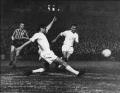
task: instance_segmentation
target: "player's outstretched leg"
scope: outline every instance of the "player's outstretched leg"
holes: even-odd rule
[[[74,69],[64,61],[59,58],[58,58],[54,61],[57,62],[58,62],[64,66],[65,66],[65,69],[70,72],[76,75],[76,76],[80,76],[84,74],[86,72],[84,71],[81,72]]]
[[[66,62],[68,62],[69,55],[68,57],[67,52],[68,51],[62,51],[63,57],[60,58]],[[65,69],[66,68],[62,65],[60,63],[57,67],[61,70],[64,71]]]
[[[49,70],[49,63],[48,63],[43,59],[39,60],[41,61],[41,68],[35,69],[36,70],[31,70],[24,72],[24,75],[29,76],[29,75],[37,73],[46,74],[45,72]]]
[[[37,72],[41,73],[45,72],[45,69],[43,68],[38,68],[40,69],[31,70],[24,72],[24,75],[28,76],[35,73],[39,73]]]

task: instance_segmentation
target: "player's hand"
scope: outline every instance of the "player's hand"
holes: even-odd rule
[[[52,40],[52,43],[55,43],[56,41],[56,39]]]

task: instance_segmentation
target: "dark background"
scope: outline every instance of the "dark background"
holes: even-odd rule
[[[49,23],[52,19],[54,15],[58,18],[56,23],[53,26],[47,35],[48,38],[50,42],[52,41],[51,40],[55,38],[60,32],[70,28],[71,24],[75,24],[74,23],[79,25],[78,31],[79,35],[79,39],[80,43],[79,44],[75,44],[75,51],[71,58],[73,60],[114,60],[120,60],[119,58],[120,50],[120,1],[113,1],[111,0],[107,1],[101,0],[103,1],[88,0],[82,1],[84,0],[77,1],[79,0],[41,0],[2,0],[1,3],[1,25],[0,29],[1,35],[1,46],[0,44],[1,50],[1,54],[5,54],[6,58],[6,60],[9,59],[10,48],[11,36],[13,32],[16,28],[18,28],[20,22],[26,23],[25,24],[25,28],[28,32],[30,37],[36,32],[40,24],[43,24],[48,25]],[[38,58],[37,52],[37,48],[38,50],[36,43],[34,43],[29,46],[26,49],[23,54],[23,59],[36,59],[37,56]],[[61,49],[62,39],[57,41],[59,42],[52,44],[51,45],[51,47],[58,56],[61,56]],[[112,56],[108,58],[104,58],[101,54],[101,50],[108,48],[112,51]],[[51,12],[47,10],[47,4],[56,5],[56,8],[58,8],[61,10],[58,12]]]

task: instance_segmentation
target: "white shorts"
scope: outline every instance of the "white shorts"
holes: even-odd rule
[[[72,46],[64,45],[62,47],[62,52],[69,52],[71,55],[73,53],[74,49]]]
[[[57,57],[54,53],[53,51],[48,51],[50,52],[41,52],[41,57],[45,60],[50,64],[54,61]]]

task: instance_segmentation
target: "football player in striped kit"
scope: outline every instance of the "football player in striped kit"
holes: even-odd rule
[[[16,59],[17,57],[16,52],[16,48],[20,46],[28,40],[29,40],[29,37],[27,32],[24,28],[24,23],[20,23],[19,27],[17,30],[16,28],[12,36],[11,37],[12,42],[11,43],[10,57],[10,61],[9,65],[13,67],[13,68],[16,67]]]

